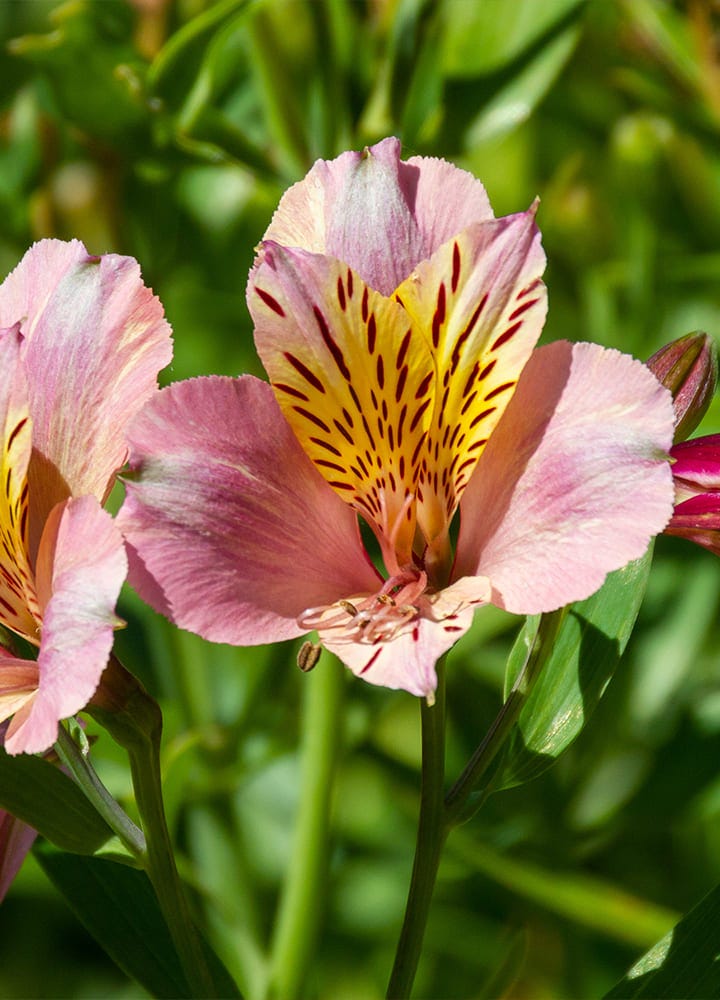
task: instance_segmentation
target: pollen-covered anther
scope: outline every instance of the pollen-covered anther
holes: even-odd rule
[[[390,640],[406,625],[420,614],[419,602],[427,587],[427,577],[424,572],[413,569],[404,569],[388,579],[378,593],[360,598],[342,599],[330,605],[308,608],[297,619],[300,628],[319,631],[320,637],[325,633],[333,638],[374,643]]]

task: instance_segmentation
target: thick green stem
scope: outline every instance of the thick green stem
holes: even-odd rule
[[[192,919],[176,865],[163,804],[160,758],[162,715],[159,707],[135,678],[112,656],[99,689],[87,709],[128,753],[137,805],[146,839],[146,870],[153,886],[188,982],[194,996],[206,998],[218,996],[208,967],[202,942]]]
[[[329,850],[330,810],[334,775],[341,737],[341,706],[344,678],[342,667],[334,660],[323,663],[307,677],[303,718],[301,796],[294,843],[276,924],[272,949],[270,986],[271,994],[283,1000],[295,1000],[302,995],[316,940],[322,909],[322,900]]]
[[[138,859],[143,860],[146,854],[146,842],[142,831],[131,820],[101,782],[93,767],[88,755],[84,753],[62,724],[58,730],[58,739],[54,747],[61,762],[71,774],[88,799],[129,851]]]
[[[429,706],[425,701],[421,701],[422,745],[422,783],[419,821],[415,855],[405,915],[387,993],[389,1000],[409,997],[417,969],[442,850],[447,833],[443,812],[445,749],[445,661],[443,657],[437,664],[438,685],[434,705]]]

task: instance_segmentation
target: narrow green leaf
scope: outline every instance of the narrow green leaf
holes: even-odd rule
[[[720,998],[720,963],[717,958],[720,953],[720,886],[717,886],[668,933],[647,952],[606,996],[605,1000],[628,1000],[636,998],[646,998],[654,1000],[682,1000],[686,998]]]
[[[585,0],[545,0],[544,4],[533,0],[515,0],[511,3],[501,0],[484,0],[480,3],[462,4],[444,0],[445,30],[443,41],[443,64],[446,73],[451,76],[468,77],[492,73],[505,67],[543,37],[575,19],[585,5]]]
[[[0,807],[28,824],[57,846],[66,851],[79,854],[92,854],[108,841],[114,834],[73,781],[49,761],[26,755],[11,756],[0,749]]]
[[[41,866],[83,924],[117,965],[153,995],[159,997],[191,998],[194,994],[188,984],[149,880],[144,872],[103,859],[82,857],[57,851],[42,845],[34,853]],[[206,946],[206,952],[218,997],[239,998],[237,987],[213,952]]]
[[[188,998],[192,996],[148,878],[144,872],[96,858],[85,858],[48,849],[34,851],[40,865],[82,923],[117,965],[128,975],[155,996]]]
[[[599,701],[619,662],[635,623],[646,587],[652,556],[651,549],[645,556],[609,576],[601,589],[590,598],[571,607],[534,688],[522,710],[495,785],[496,789],[511,787],[531,779],[548,767],[577,736]],[[532,641],[539,619],[529,618],[511,652],[507,667],[506,690],[510,688],[527,655],[528,644]]]
[[[527,120],[554,83],[575,49],[582,33],[578,25],[571,25],[540,49],[536,55],[520,68],[501,86],[469,125],[466,132],[465,143],[469,149],[485,141],[499,138]]]

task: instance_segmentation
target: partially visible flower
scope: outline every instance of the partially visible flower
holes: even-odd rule
[[[316,163],[306,178],[286,192],[262,243],[247,288],[258,350],[272,385],[250,377],[198,379],[170,386],[148,405],[130,427],[132,471],[119,521],[128,539],[132,581],[143,597],[177,623],[212,640],[242,644],[273,642],[317,630],[322,643],[365,680],[432,699],[436,685],[435,661],[469,628],[475,608],[488,602],[521,614],[552,610],[593,593],[608,573],[641,554],[672,513],[672,480],[667,459],[674,421],[670,395],[640,362],[594,345],[558,343],[534,350],[545,316],[544,258],[532,209],[496,220],[480,182],[442,160],[414,157],[402,163],[397,140],[388,139],[366,151]],[[382,558],[381,571],[372,562],[358,528],[358,517],[374,533]],[[457,544],[450,526],[459,510]]]
[[[34,829],[4,810],[0,809],[0,903],[3,899],[18,872],[37,835]],[[8,723],[0,723],[0,746],[2,746]],[[0,651],[0,660],[6,655],[5,651]]]
[[[671,450],[675,491],[675,510],[664,533],[689,539],[720,556],[720,435],[709,435],[675,445]]]
[[[136,261],[114,255],[90,257],[81,243],[46,240],[35,245],[0,287],[0,607],[0,623],[37,648],[37,659],[3,658],[0,662],[0,720],[12,717],[4,744],[9,753],[45,751],[56,739],[58,722],[82,709],[95,691],[108,658],[118,621],[114,609],[127,567],[121,534],[102,506],[128,453],[123,427],[157,389],[157,373],[171,357],[170,333],[159,302],[143,284]]]
[[[674,442],[685,441],[705,415],[716,389],[718,374],[717,350],[713,340],[705,333],[697,332],[683,336],[661,348],[648,360],[647,365],[659,380],[672,393],[676,419]]]

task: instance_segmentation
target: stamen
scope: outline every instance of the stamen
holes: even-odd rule
[[[427,587],[427,577],[424,572],[411,568],[405,568],[385,581],[378,593],[360,598],[342,599],[330,605],[308,608],[297,619],[299,627],[308,630],[330,635],[335,639],[373,643],[390,640],[420,614],[419,602]]]

